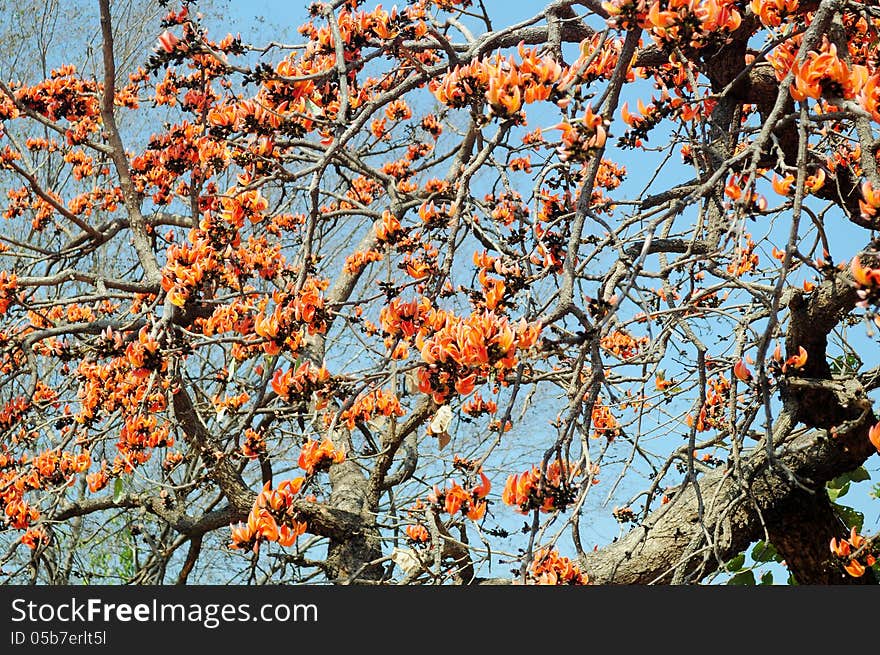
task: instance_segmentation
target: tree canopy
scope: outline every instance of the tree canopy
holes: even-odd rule
[[[205,19],[197,4],[161,2],[155,17],[119,1],[96,0],[86,68],[45,45],[39,64],[0,73],[0,581],[52,583],[667,584],[770,581],[783,565],[792,584],[876,583],[878,539],[864,523],[865,509],[840,501],[852,485],[870,479],[880,434],[871,394],[879,387],[880,254],[875,232],[880,216],[880,8],[853,0],[558,0],[526,3],[532,16],[516,23],[489,0],[411,0],[391,9],[360,0],[310,3],[292,42],[268,33],[261,44],[244,41],[231,20]],[[153,49],[139,52],[143,32]]]

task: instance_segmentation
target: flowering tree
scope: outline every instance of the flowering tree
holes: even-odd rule
[[[123,582],[200,581],[382,583],[680,583],[708,581],[722,571],[753,582],[745,551],[757,562],[783,561],[796,583],[874,583],[876,538],[862,534],[861,514],[837,502],[880,446],[870,393],[880,385],[872,330],[880,295],[880,256],[872,233],[879,214],[880,10],[855,0],[558,0],[535,4],[533,18],[505,26],[481,0],[411,0],[393,11],[358,0],[312,3],[298,43],[249,44],[236,35],[215,35],[192,5],[166,6],[154,49],[131,75],[118,74],[112,3],[99,0],[101,77],[61,64],[44,79],[0,81],[0,165],[6,198],[0,248],[0,558],[3,579],[66,582],[110,571]],[[603,523],[618,526],[616,538],[587,542]]]

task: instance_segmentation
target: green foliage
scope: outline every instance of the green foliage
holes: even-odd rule
[[[735,575],[728,581],[728,585],[747,586],[753,586],[756,584],[754,574],[751,568],[740,572]]]
[[[830,365],[831,370],[834,375],[843,376],[850,376],[858,371],[861,367],[863,363],[857,355],[850,353],[851,354],[842,355],[831,360]]]
[[[861,531],[864,521],[864,514],[850,507],[836,502],[849,492],[851,484],[870,480],[870,475],[864,467],[861,466],[856,469],[848,473],[842,475],[828,482],[826,488],[829,497],[836,512],[846,523],[850,527],[856,527],[857,530]]]
[[[745,561],[745,553],[741,553],[738,555],[725,566],[726,570],[730,572],[736,572],[741,570]]]
[[[857,531],[861,532],[864,522],[864,514],[850,507],[835,503],[831,503],[838,514],[845,522],[848,527],[855,527]]]
[[[864,467],[861,466],[853,471],[842,475],[828,482],[826,486],[830,500],[835,501],[845,495],[849,490],[851,483],[864,481],[870,479],[870,475]]]
[[[754,561],[758,563],[764,563],[772,561],[777,562],[782,562],[783,558],[782,557],[771,543],[763,541],[760,541],[756,543],[751,552],[751,556]]]
[[[752,564],[746,566],[747,552],[741,553],[728,562],[724,567],[726,571],[735,574],[727,581],[727,585],[742,586],[753,586],[757,585],[766,586],[773,585],[774,581],[773,571],[767,570],[760,574],[759,582],[755,575],[757,571],[770,563],[782,563],[783,559],[773,545],[765,541],[758,541],[748,554]],[[790,576],[788,584],[792,584]]]

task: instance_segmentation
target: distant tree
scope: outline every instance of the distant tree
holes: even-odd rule
[[[139,6],[97,1],[94,76],[49,44],[0,83],[0,185],[7,188],[0,251],[0,579],[17,582],[223,582],[673,584],[713,581],[722,572],[747,585],[765,562],[783,562],[796,583],[876,583],[876,537],[863,536],[862,514],[838,502],[880,447],[880,429],[869,394],[880,385],[874,328],[880,296],[880,255],[873,231],[880,214],[878,8],[850,0],[561,0],[536,4],[533,19],[502,27],[482,0],[413,0],[392,11],[354,0],[310,4],[301,43],[253,45],[232,34],[215,36],[192,5],[162,6],[152,41],[139,67],[120,44],[119,13]],[[586,530],[609,514],[622,526],[618,538],[594,545]]]

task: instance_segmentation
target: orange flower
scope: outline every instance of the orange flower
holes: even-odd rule
[[[830,549],[836,556],[849,560],[843,565],[848,574],[854,577],[861,577],[865,572],[867,567],[871,567],[876,563],[876,559],[873,553],[866,547],[870,545],[868,541],[863,536],[859,535],[855,526],[850,529],[850,539],[843,539],[838,543],[837,538],[832,538],[830,542]],[[851,556],[861,550],[865,549],[864,555],[865,561],[864,565],[858,558]]]
[[[861,577],[865,572],[865,568],[859,561],[854,559],[845,565],[844,568],[851,576],[856,577]]]
[[[746,366],[742,359],[734,365],[733,370],[735,376],[740,380],[744,382],[749,382],[753,377],[751,372]]]
[[[805,186],[810,192],[815,193],[824,186],[826,176],[823,169],[819,168],[814,174],[807,177],[805,181]]]
[[[523,101],[520,87],[516,84],[517,76],[512,70],[511,73],[502,79],[498,77],[492,77],[489,81],[489,86],[486,94],[486,98],[493,107],[494,112],[502,116],[511,115],[517,112],[522,107]]]
[[[562,510],[574,499],[574,491],[569,479],[581,475],[581,470],[571,467],[567,461],[554,460],[547,468],[542,480],[541,472],[537,466],[526,472],[509,476],[502,494],[502,501],[506,504],[514,506],[522,513],[527,513],[531,510],[538,509],[543,512]]]
[[[611,442],[619,433],[619,425],[617,420],[611,412],[610,408],[597,399],[593,407],[591,414],[591,424],[593,428],[592,438],[598,438],[604,436]]]
[[[415,543],[427,543],[430,539],[430,534],[425,526],[418,524],[415,524],[407,526],[406,531],[408,538]]]
[[[481,480],[480,484],[473,488],[473,493],[479,498],[485,498],[491,490],[491,483],[484,473],[480,469],[479,474]]]
[[[494,401],[485,401],[478,392],[475,395],[473,399],[467,402],[462,405],[462,412],[469,415],[469,416],[476,417],[486,414],[493,414],[497,412],[497,403]]]
[[[880,75],[874,75],[868,79],[859,95],[859,101],[863,108],[872,115],[874,121],[880,123]]]
[[[403,416],[404,412],[396,395],[383,389],[378,389],[357,398],[350,408],[342,412],[340,418],[350,430],[355,428],[359,424],[364,424],[375,416],[380,415],[388,417],[393,416]]]
[[[621,117],[624,122],[631,127],[636,125],[642,121],[641,117],[631,114],[628,108],[628,102],[624,102],[621,107]]]
[[[381,242],[392,242],[397,235],[403,230],[400,222],[397,217],[393,215],[390,211],[385,210],[382,215],[382,219],[376,222],[374,226],[377,239]]]
[[[655,378],[655,387],[657,391],[664,392],[673,387],[678,383],[674,379],[666,379],[666,378],[658,374]]]
[[[540,549],[536,554],[530,568],[530,578],[535,584],[544,585],[584,585],[589,584],[588,576],[581,572],[578,566],[567,557],[563,557],[554,549]]]
[[[32,550],[36,549],[40,543],[47,543],[49,540],[49,536],[43,527],[29,528],[22,536],[20,542]]]
[[[239,523],[231,527],[231,547],[238,549],[246,549],[251,548],[255,554],[259,547],[259,530],[256,516],[253,512],[249,515],[247,523]]]
[[[286,547],[293,545],[298,537],[305,533],[307,529],[307,523],[300,521],[294,521],[290,524],[283,524],[279,527],[277,541],[279,545]]]
[[[648,337],[633,338],[628,332],[621,330],[616,330],[601,339],[600,343],[601,347],[623,360],[629,359],[639,354],[642,347],[648,344]]]
[[[869,431],[868,436],[869,440],[876,449],[880,452],[880,422],[871,427]]]
[[[345,460],[345,452],[341,450],[337,450],[329,438],[325,438],[321,443],[310,439],[302,448],[298,461],[298,466],[304,470],[309,475],[313,475],[317,472],[329,469],[334,464],[338,464]]]
[[[805,364],[807,360],[807,352],[803,346],[799,346],[798,354],[788,358],[783,366],[783,371],[785,371],[788,366],[792,366],[795,368],[802,368]]]
[[[859,201],[862,217],[867,220],[871,220],[875,217],[880,206],[880,189],[874,189],[870,181],[865,180],[861,187],[862,197]]]
[[[485,306],[489,309],[493,310],[497,309],[502,302],[506,288],[504,281],[493,278],[489,278],[481,272],[481,282],[485,282]]]
[[[107,472],[106,462],[103,462],[100,470],[86,476],[86,480],[88,485],[89,490],[93,493],[97,492],[106,487],[109,480]]]
[[[760,18],[762,24],[768,27],[779,27],[784,17],[794,14],[798,10],[799,0],[751,0],[750,7],[751,11]]]
[[[463,397],[468,395],[473,392],[477,376],[472,374],[464,378],[460,378],[456,380],[455,387],[456,393]]]
[[[832,538],[830,544],[831,551],[840,557],[847,557],[850,553],[850,544],[847,539],[842,539],[839,545],[836,538]]]
[[[330,374],[324,366],[318,368],[308,360],[304,360],[297,368],[284,371],[277,369],[274,374],[271,383],[273,391],[286,401],[291,403],[295,400],[309,400],[313,393],[320,393],[330,380]]]
[[[408,275],[409,275],[415,279],[423,279],[432,273],[432,267],[424,261],[418,260],[412,260],[408,262],[407,261],[405,269]]]
[[[795,78],[790,91],[792,98],[802,103],[808,97],[818,99],[824,95],[848,99],[852,99],[866,84],[868,80],[867,70],[864,66],[854,65],[851,70],[845,62],[838,58],[836,45],[825,40],[821,48],[821,52],[810,52],[806,60],[800,66],[795,62],[792,66]]]
[[[405,120],[412,117],[412,112],[404,99],[398,98],[387,105],[385,109],[385,115],[390,120]]]
[[[174,51],[180,39],[168,30],[167,30],[158,37],[159,44],[165,52],[170,53]]]
[[[453,481],[449,490],[445,492],[444,510],[451,515],[457,514],[463,505],[468,502],[470,495],[461,487],[457,483]]]
[[[742,195],[742,191],[741,187],[737,184],[737,180],[736,176],[732,176],[725,187],[724,191],[726,196],[730,198],[735,201],[739,200]]]
[[[468,518],[474,521],[478,521],[484,517],[487,508],[487,504],[484,500],[483,502],[471,503],[470,507],[466,514]]]
[[[430,502],[443,507],[444,511],[453,516],[462,513],[473,521],[479,521],[485,515],[488,503],[484,500],[491,490],[491,483],[480,468],[478,472],[480,482],[466,490],[454,480],[448,489],[435,486],[428,498]]]
[[[773,189],[780,195],[787,196],[790,194],[792,185],[795,181],[795,177],[790,174],[781,179],[774,174],[772,182]]]

